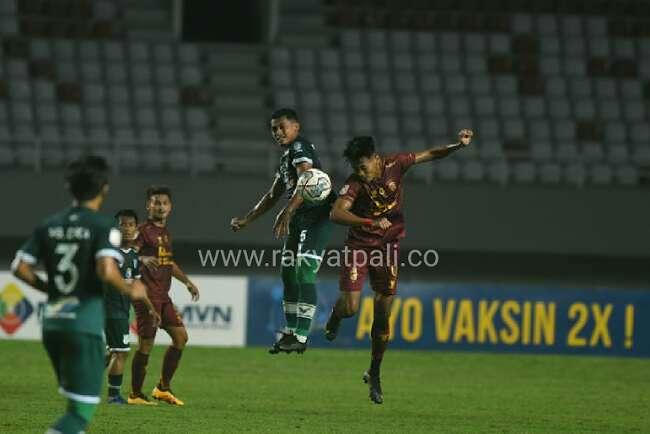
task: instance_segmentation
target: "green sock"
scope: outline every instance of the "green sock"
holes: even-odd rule
[[[320,261],[314,258],[300,257],[298,261],[297,275],[300,286],[300,291],[298,299],[297,314],[297,325],[296,334],[301,342],[305,342],[309,335],[313,318],[315,314],[317,302],[317,294],[315,282],[320,263]]]
[[[123,375],[112,375],[108,374],[108,393],[109,397],[119,396],[123,378]]]
[[[63,434],[77,434],[85,431],[96,410],[97,405],[77,402],[78,401],[68,400],[67,410],[63,417],[61,417],[51,429]]]
[[[283,307],[286,324],[286,331],[295,332],[297,325],[297,317],[298,303],[299,287],[296,275],[296,269],[292,266],[283,266],[281,274],[284,286]]]

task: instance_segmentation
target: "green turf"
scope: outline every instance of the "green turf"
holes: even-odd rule
[[[374,405],[367,399],[367,387],[359,380],[368,363],[368,351],[310,350],[304,355],[268,355],[263,348],[235,349],[208,349],[191,347],[185,353],[173,384],[174,390],[187,405],[179,409],[166,405],[155,407],[101,405],[88,432],[95,433],[150,432],[206,433],[221,432],[283,433],[288,432],[392,432],[401,433],[424,432],[535,432],[650,432],[650,361],[638,359],[389,351],[383,369],[384,405]],[[0,377],[0,433],[41,433],[62,411],[65,402],[57,393],[52,371],[40,343],[0,341],[0,359],[2,366]],[[148,371],[146,390],[153,388],[159,374],[163,348],[156,346]]]

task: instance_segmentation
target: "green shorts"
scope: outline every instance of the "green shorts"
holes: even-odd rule
[[[322,260],[334,226],[329,219],[329,207],[325,207],[326,209],[317,213],[312,212],[307,215],[296,214],[290,223],[289,230],[289,234],[286,239],[283,249],[283,258],[291,256],[297,261],[302,257]]]
[[[106,349],[111,352],[126,352],[130,351],[129,319],[124,318],[107,318],[105,327],[106,345]]]
[[[43,330],[43,342],[55,371],[59,386],[59,392],[68,398],[81,403],[94,404],[99,403],[103,380],[105,351],[102,337],[90,334]]]

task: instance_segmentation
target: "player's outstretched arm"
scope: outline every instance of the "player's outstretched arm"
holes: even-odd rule
[[[277,215],[274,223],[273,232],[276,238],[281,238],[289,233],[289,226],[293,213],[302,205],[304,201],[302,193],[298,187],[296,187],[291,198],[287,204]],[[304,172],[312,167],[311,163],[304,162],[296,165],[298,179]]]
[[[285,190],[285,185],[277,175],[270,189],[250,211],[243,218],[235,217],[231,219],[231,229],[236,232],[240,230],[275,206],[278,201]]]
[[[450,144],[437,146],[425,151],[416,153],[415,156],[415,164],[417,164],[445,157],[459,149],[469,145],[473,136],[473,131],[470,129],[463,129],[458,134],[458,142]]]
[[[172,262],[172,274],[174,278],[175,278],[185,285],[190,293],[193,301],[198,301],[200,296],[198,288],[188,277],[180,268],[176,262]]]
[[[390,221],[385,218],[377,219],[371,219],[358,216],[350,211],[353,204],[353,202],[347,198],[341,197],[336,200],[330,213],[330,219],[335,223],[346,226],[368,226],[376,228],[387,229],[392,225]]]
[[[12,271],[14,276],[37,290],[41,292],[47,292],[47,286],[45,282],[35,273],[31,265],[27,263],[20,259],[16,259],[12,264]]]

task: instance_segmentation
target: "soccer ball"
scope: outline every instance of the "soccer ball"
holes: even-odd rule
[[[303,198],[307,201],[314,203],[323,201],[329,196],[332,187],[330,178],[326,173],[318,169],[312,168],[305,171],[300,177],[297,182],[297,188],[301,190]]]

